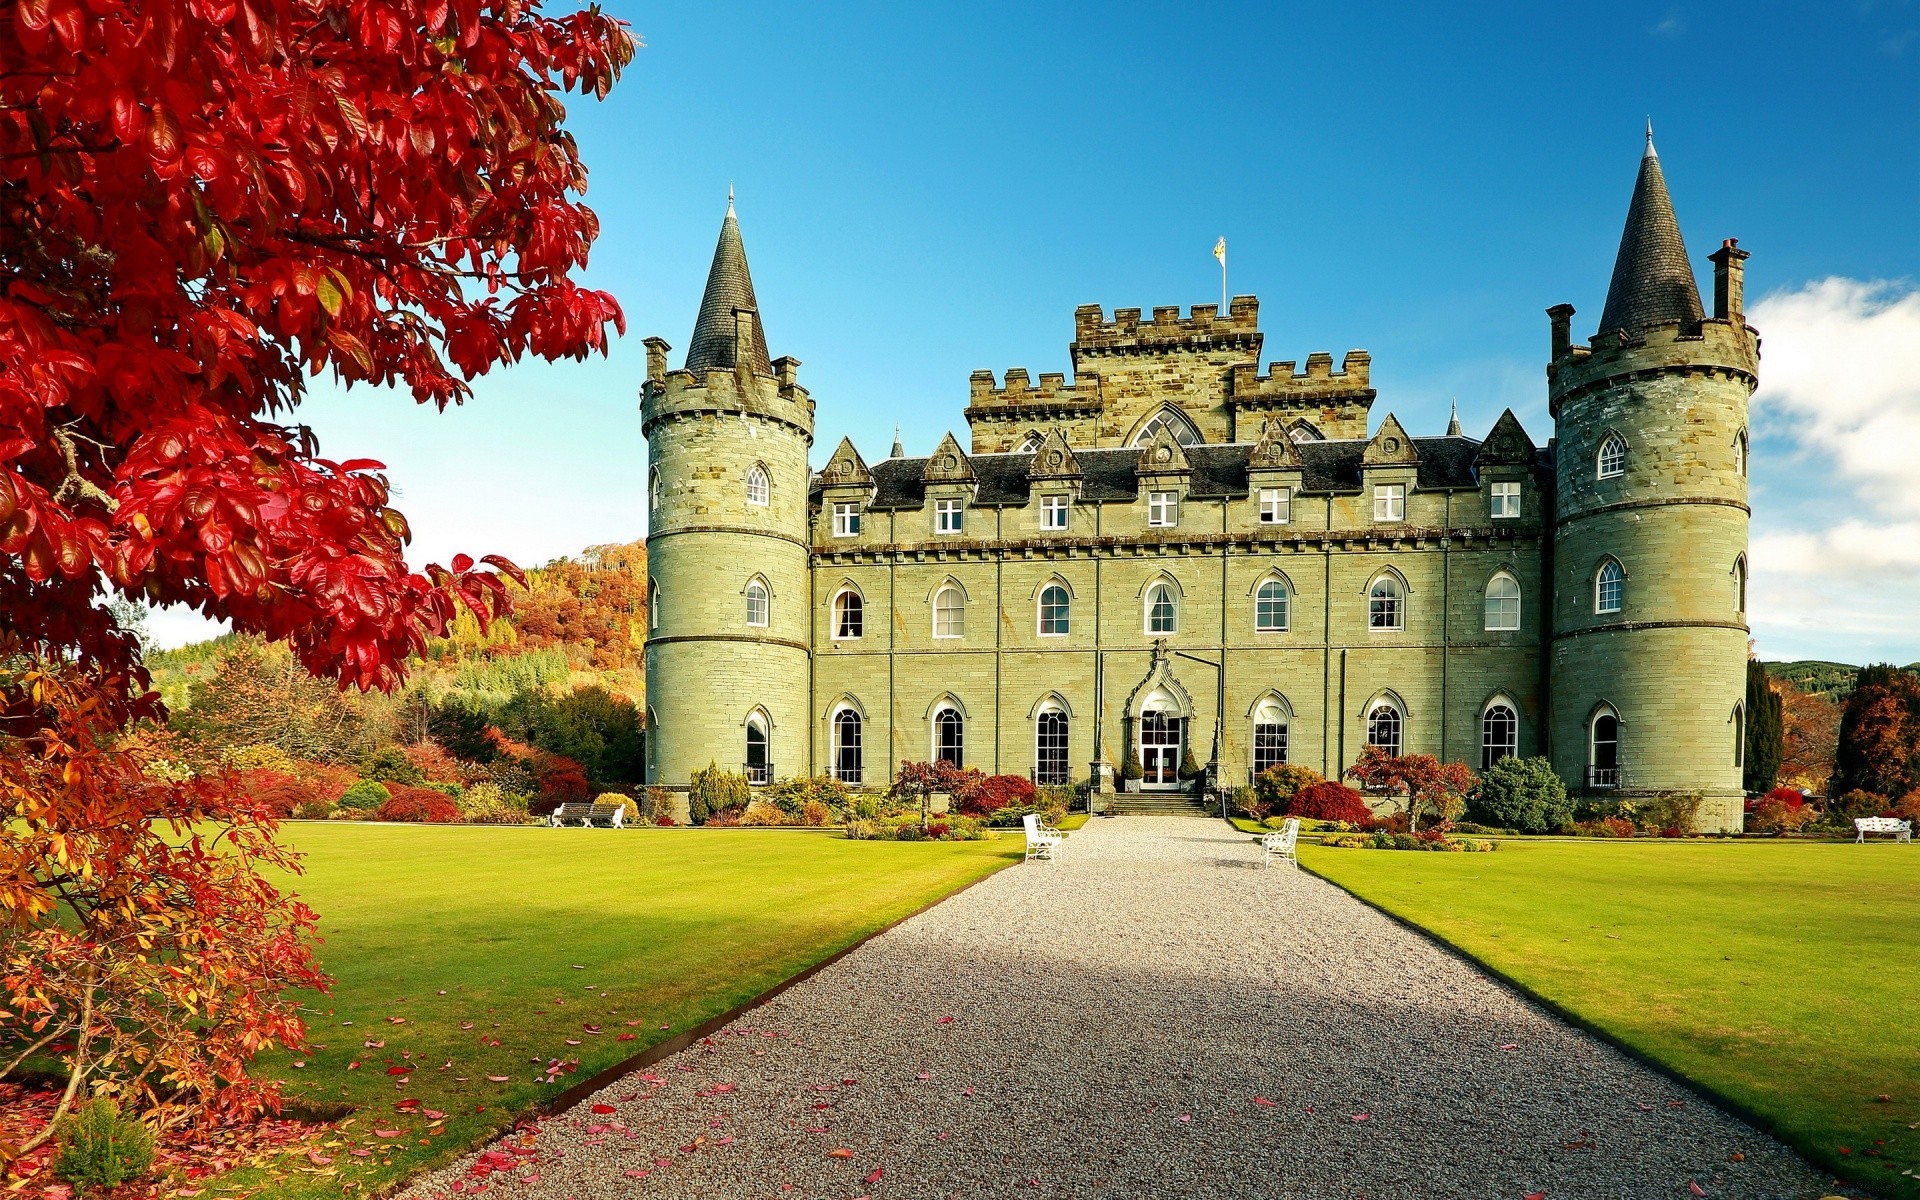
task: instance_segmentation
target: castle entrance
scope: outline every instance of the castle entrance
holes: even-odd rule
[[[1139,746],[1141,762],[1144,769],[1143,788],[1157,790],[1171,790],[1179,787],[1178,768],[1180,762],[1184,721],[1174,712],[1150,710],[1141,715],[1139,734]]]

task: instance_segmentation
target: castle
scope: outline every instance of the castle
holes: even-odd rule
[[[1539,448],[1509,410],[1484,437],[1411,435],[1391,413],[1374,428],[1367,352],[1261,365],[1257,299],[1180,309],[1077,309],[1071,374],[973,373],[965,443],[949,433],[930,456],[866,461],[849,439],[810,472],[814,406],[792,357],[771,360],[731,200],[684,365],[670,370],[667,342],[650,337],[642,409],[649,454],[648,776],[672,790],[715,761],[753,781],[826,772],[861,788],[886,787],[899,760],[938,760],[1110,791],[1131,760],[1143,791],[1178,789],[1182,762],[1211,763],[1223,787],[1284,761],[1337,776],[1368,743],[1485,766],[1505,755],[1547,755],[1571,789],[1628,795],[1679,789],[1703,793],[1702,828],[1740,827],[1748,527],[1747,418],[1760,341],[1743,316],[1743,251],[1730,239],[1714,255],[1713,314],[1706,315],[1649,133],[1598,332],[1577,345],[1571,304],[1552,307],[1547,386],[1555,437]]]

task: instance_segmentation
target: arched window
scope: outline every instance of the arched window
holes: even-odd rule
[[[1144,425],[1131,443],[1135,447],[1150,446],[1156,441],[1160,432],[1164,431],[1174,441],[1183,446],[1199,443],[1203,440],[1190,420],[1176,410],[1168,409],[1162,411]]]
[[[957,709],[947,706],[939,709],[935,714],[933,733],[933,757],[935,761],[944,762],[955,768],[961,768],[964,764],[964,718]]]
[[[859,713],[849,708],[843,708],[833,717],[833,761],[835,778],[841,782],[856,785],[862,783],[862,720]]]
[[[933,636],[937,638],[959,638],[965,635],[965,601],[961,590],[956,586],[949,584],[939,589],[934,598],[933,613],[934,617]]]
[[[1482,771],[1487,770],[1502,759],[1516,756],[1518,748],[1518,722],[1517,713],[1511,702],[1504,697],[1498,697],[1487,705],[1483,712],[1481,721],[1482,743]]]
[[[1147,591],[1145,597],[1146,632],[1150,635],[1166,635],[1176,633],[1178,628],[1178,602],[1173,587],[1167,582],[1155,582]]]
[[[1521,592],[1519,584],[1513,576],[1503,571],[1493,576],[1487,585],[1484,604],[1484,628],[1488,631],[1516,631],[1520,628]]]
[[[765,584],[757,579],[749,582],[745,590],[746,624],[752,627],[766,627],[769,623],[769,593]]]
[[[1254,713],[1252,735],[1252,771],[1256,776],[1268,769],[1288,762],[1289,748],[1289,720],[1287,712],[1276,700],[1269,698],[1260,702]]]
[[[1400,710],[1392,701],[1383,699],[1374,703],[1367,715],[1367,737],[1366,744],[1378,747],[1384,753],[1391,756],[1399,756],[1403,753],[1405,717]]]
[[[1748,436],[1746,430],[1741,430],[1736,436],[1734,444],[1734,463],[1737,474],[1744,477],[1748,472],[1748,459],[1749,451]]]
[[[1731,719],[1734,743],[1734,767],[1743,769],[1746,750],[1746,735],[1744,701],[1735,705]]]
[[[763,785],[769,782],[771,777],[768,730],[765,716],[758,711],[748,716],[745,733],[745,775],[750,784]]]
[[[1044,442],[1044,435],[1037,431],[1030,431],[1013,452],[1018,453],[1032,453],[1037,451]]]
[[[1326,440],[1319,430],[1311,424],[1303,420],[1297,422],[1288,430],[1288,438],[1296,444],[1302,444]]]
[[[1369,628],[1375,630],[1400,630],[1404,628],[1405,612],[1405,590],[1398,578],[1391,574],[1383,574],[1374,581],[1369,590]]]
[[[1732,573],[1733,577],[1736,606],[1736,613],[1745,614],[1747,607],[1747,588],[1748,576],[1747,561],[1744,554],[1736,558]]]
[[[767,506],[770,501],[770,478],[765,468],[757,464],[747,472],[745,488],[747,504],[757,506]]]
[[[655,512],[659,509],[662,497],[662,485],[660,472],[657,467],[649,470],[649,508]]]
[[[1057,584],[1051,584],[1042,589],[1039,599],[1039,620],[1038,631],[1041,636],[1062,636],[1070,633],[1070,597],[1066,588]]]
[[[1596,614],[1617,614],[1623,608],[1625,572],[1617,560],[1609,558],[1604,561],[1595,575],[1594,596],[1594,610]]]
[[[1615,432],[1608,432],[1602,440],[1597,455],[1597,476],[1602,479],[1618,477],[1625,473],[1628,446],[1625,439]]]
[[[1255,627],[1257,632],[1284,632],[1289,628],[1290,614],[1289,596],[1285,583],[1277,579],[1271,579],[1262,583],[1256,592]]]
[[[1044,786],[1059,786],[1069,782],[1069,717],[1056,701],[1048,701],[1036,718],[1036,751],[1034,783]]]
[[[833,617],[833,629],[832,636],[834,640],[857,639],[862,637],[864,625],[863,600],[858,592],[848,588],[836,593],[832,601]]]
[[[1620,725],[1617,713],[1609,707],[1604,706],[1596,711],[1590,722],[1589,786],[1612,788],[1620,785]]]
[[[656,630],[660,627],[660,594],[657,582],[649,577],[647,584],[648,623],[649,629]]]

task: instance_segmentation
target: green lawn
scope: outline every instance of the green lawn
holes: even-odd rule
[[[296,1068],[285,1054],[261,1062],[262,1071],[288,1080],[287,1100],[301,1106],[346,1105],[355,1113],[315,1164],[303,1155],[224,1176],[218,1189],[259,1188],[279,1200],[359,1194],[448,1159],[564,1088],[741,1003],[917,908],[1020,858],[1019,840],[931,843],[852,842],[824,832],[783,830],[575,830],[294,823],[282,835],[307,853],[307,874],[291,884],[321,915],[323,964],[337,981],[332,995],[314,1000],[311,1050]],[[532,1058],[578,1060],[578,1071],[549,1084]],[[395,1111],[407,1099],[419,1100],[419,1112]]]
[[[1303,865],[1399,917],[1419,925],[1578,1018],[1744,1109],[1814,1161],[1887,1197],[1920,1198],[1920,1152],[1920,846],[1764,842],[1506,841],[1492,854],[1443,854],[1301,847]]]

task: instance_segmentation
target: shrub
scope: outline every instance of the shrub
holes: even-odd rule
[[[1424,831],[1419,834],[1377,832],[1370,834],[1344,835],[1322,838],[1321,846],[1343,848],[1454,852],[1492,852],[1498,848],[1499,843],[1461,838],[1450,838],[1433,831]]]
[[[1887,801],[1884,796],[1861,789],[1854,789],[1835,799],[1829,804],[1829,815],[1846,822],[1862,817],[1880,816],[1887,808]]]
[[[227,748],[220,756],[223,763],[231,769],[242,773],[258,770],[270,770],[288,774],[296,773],[297,761],[278,747],[270,744],[246,744]]]
[[[644,796],[644,817],[648,822],[657,826],[671,826],[675,824],[674,813],[677,807],[673,793],[665,788],[654,786],[646,789]]]
[[[1817,815],[1812,808],[1803,804],[1790,805],[1770,792],[1756,804],[1746,823],[1747,830],[1754,833],[1781,834],[1798,832],[1817,819]]]
[[[441,792],[430,788],[394,784],[390,785],[391,797],[375,811],[375,818],[382,821],[429,823],[459,823],[461,819],[460,811],[454,801]]]
[[[298,806],[290,815],[294,818],[304,820],[326,820],[331,818],[334,812],[334,806],[325,801],[311,800]]]
[[[833,820],[833,810],[819,799],[808,799],[803,806],[799,819],[800,824],[811,827],[824,827]]]
[[[1192,781],[1202,778],[1205,773],[1205,767],[1196,760],[1193,754],[1190,740],[1183,748],[1182,756],[1178,769],[1178,775],[1182,780]]]
[[[691,824],[704,824],[715,816],[730,810],[741,810],[745,808],[752,794],[745,776],[723,770],[711,761],[708,768],[694,771],[691,778],[688,799]]]
[[[345,790],[337,803],[338,808],[347,812],[361,814],[373,812],[388,802],[392,794],[387,786],[376,781],[361,778]]]
[[[306,785],[294,775],[272,768],[255,768],[243,772],[240,777],[240,787],[254,801],[264,805],[275,817],[283,819],[291,816],[296,809],[317,799]]]
[[[1144,767],[1137,757],[1130,757],[1123,767],[1121,773],[1123,779],[1136,781],[1143,780],[1145,775]]]
[[[1372,823],[1372,814],[1361,792],[1328,780],[1300,789],[1291,799],[1283,814],[1305,818],[1342,821],[1363,825]]]
[[[523,795],[503,792],[497,785],[490,782],[481,782],[469,787],[459,799],[458,806],[462,820],[470,824],[524,824],[528,819],[527,798]]]
[[[1579,822],[1575,825],[1575,832],[1583,836],[1607,838],[1632,838],[1638,832],[1633,822],[1618,816],[1606,816]]]
[[[615,792],[601,792],[593,797],[593,804],[598,805],[606,805],[624,810],[623,824],[634,824],[638,818],[639,806],[632,798],[623,793]]]
[[[926,837],[930,840],[941,840],[947,838],[951,832],[952,826],[946,822],[934,822],[929,824],[925,831]]]
[[[462,763],[439,744],[431,740],[404,747],[403,753],[409,764],[430,784],[464,785],[476,772]]]
[[[404,750],[395,745],[386,745],[371,752],[361,761],[361,775],[365,778],[387,783],[416,786],[426,783],[426,777],[408,758]]]
[[[60,1120],[56,1135],[61,1146],[53,1165],[53,1173],[82,1192],[91,1187],[114,1188],[143,1177],[151,1170],[154,1158],[154,1140],[151,1130],[136,1119],[122,1117],[114,1100],[102,1097],[80,1106]]]
[[[1681,836],[1691,834],[1696,830],[1699,810],[1703,802],[1702,794],[1695,792],[1664,792],[1656,795],[1643,802],[1639,810],[1639,824],[1643,830],[1659,832],[1667,836]]]
[[[1279,830],[1285,827],[1288,818],[1280,816],[1272,816],[1264,819],[1261,823],[1265,829]]]
[[[1290,764],[1279,764],[1259,773],[1253,784],[1255,805],[1260,809],[1257,815],[1264,816],[1285,813],[1288,805],[1301,790],[1325,782],[1322,774],[1307,767]]]
[[[844,813],[853,807],[853,794],[847,786],[830,775],[822,775],[781,778],[762,789],[761,796],[776,805],[791,818],[800,818],[813,803],[822,806],[831,814]]]
[[[1023,775],[1002,774],[983,777],[964,786],[954,796],[954,811],[962,815],[974,817],[985,817],[1009,805],[1032,805],[1036,795],[1035,785]]]
[[[1913,823],[1915,827],[1920,828],[1920,788],[1906,794],[1892,806],[1892,815]]]
[[[740,824],[750,826],[780,826],[788,823],[786,815],[777,805],[767,800],[756,798],[749,802],[741,816]]]
[[[851,840],[874,840],[882,837],[882,829],[878,822],[869,818],[859,818],[847,822],[845,826],[845,837]]]
[[[1534,834],[1551,832],[1573,822],[1573,806],[1564,783],[1546,757],[1522,758],[1506,757],[1483,773],[1466,800],[1466,814],[1472,822]]]

